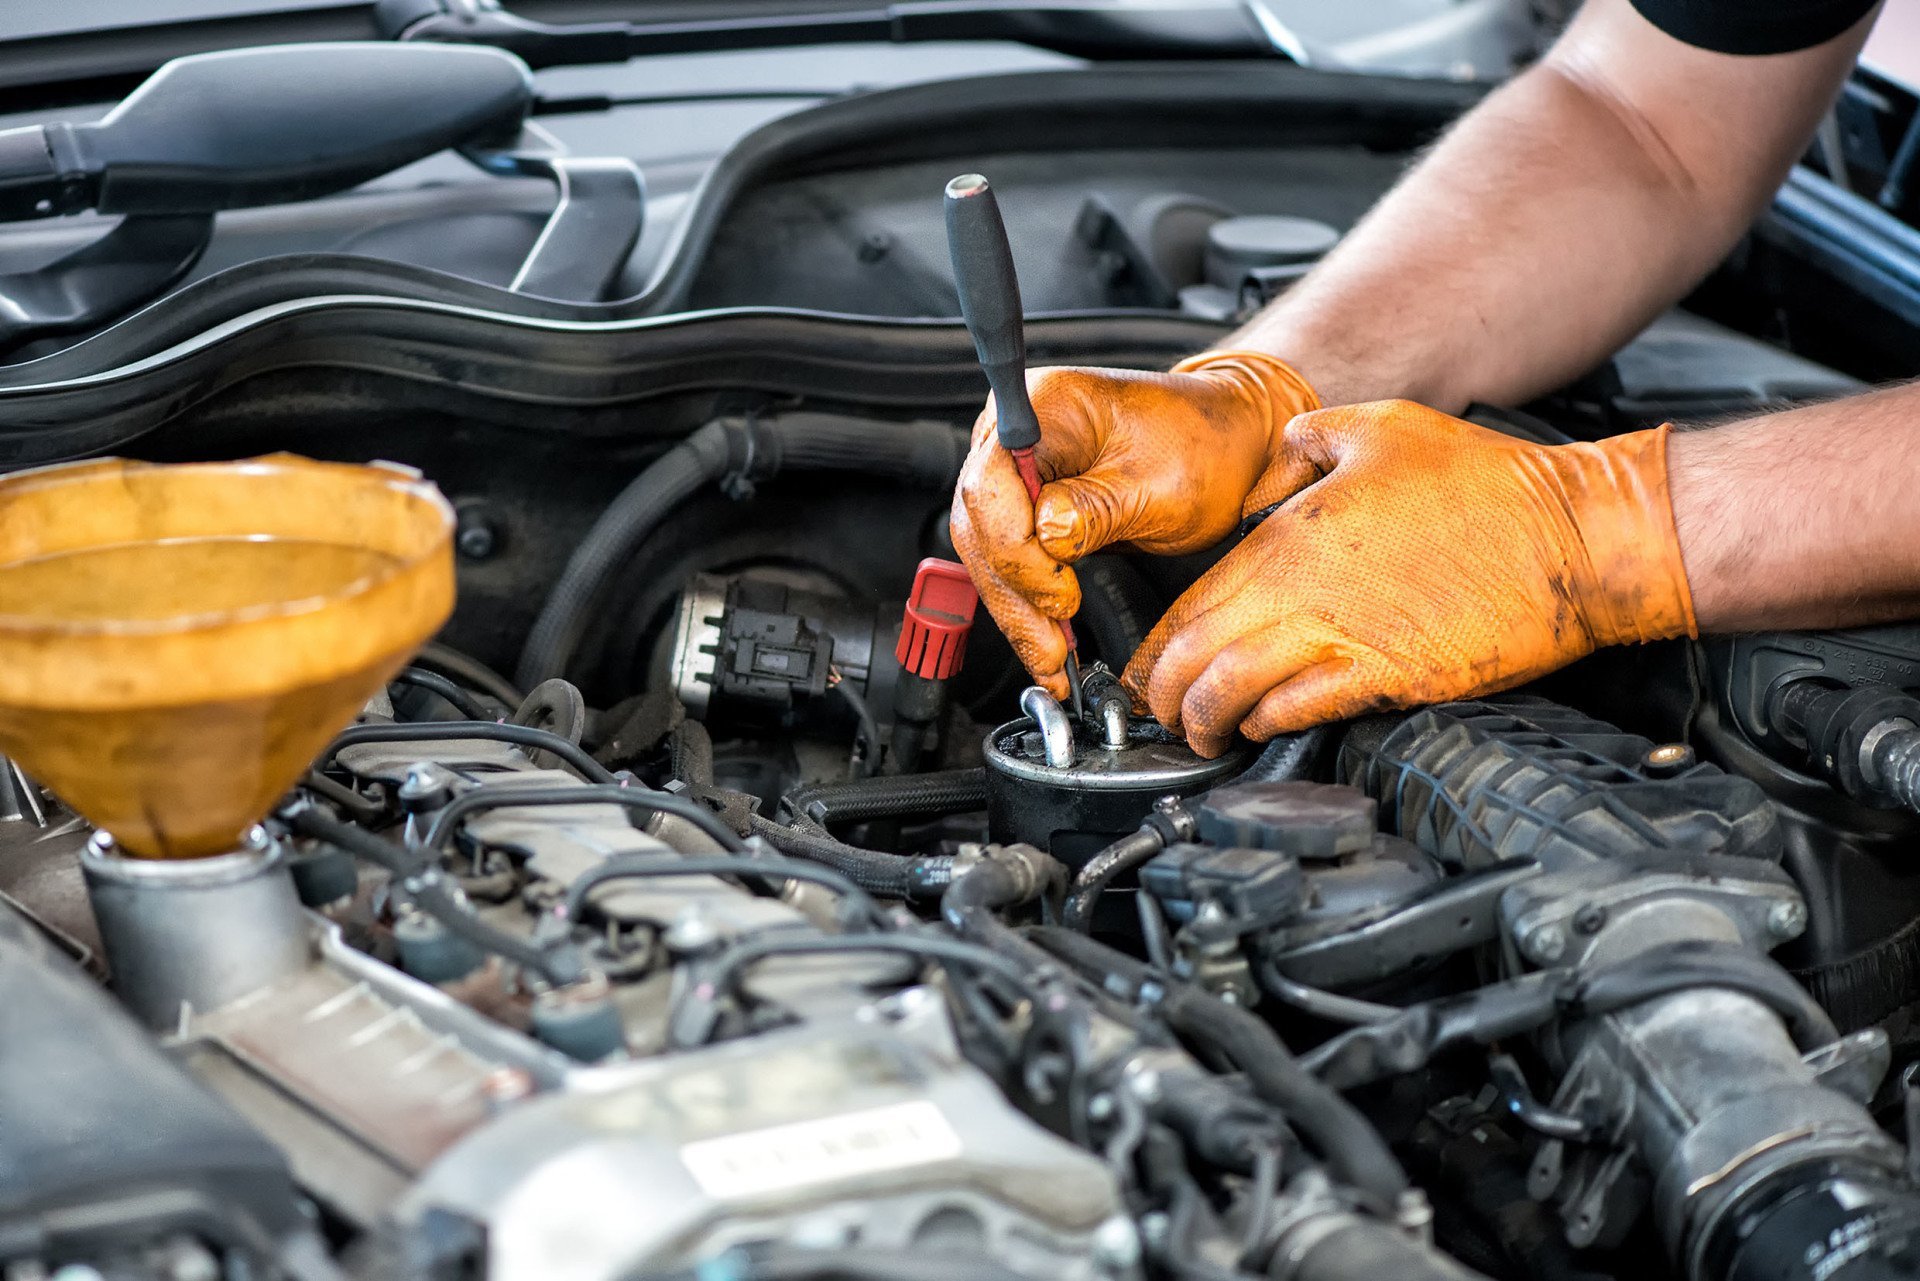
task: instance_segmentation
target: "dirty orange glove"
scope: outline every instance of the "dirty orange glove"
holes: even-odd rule
[[[952,507],[952,537],[993,617],[1037,680],[1065,699],[1065,643],[1056,622],[1078,612],[1081,589],[1069,563],[1110,544],[1125,543],[1158,554],[1179,554],[1207,548],[1231,532],[1242,516],[1282,500],[1315,474],[1277,447],[1287,420],[1320,404],[1309,384],[1284,361],[1256,352],[1217,352],[1189,358],[1167,374],[1087,368],[1049,368],[1032,371],[1027,382],[1043,434],[1034,457],[1044,484],[1037,504],[1030,501],[1009,454],[997,444],[992,401],[978,419]]]
[[[1321,473],[1188,589],[1150,635],[1124,674],[1127,686],[1166,725],[1182,730],[1201,754],[1219,755],[1237,730],[1256,740],[1361,713],[1473,696],[1522,684],[1605,645],[1697,634],[1668,491],[1666,426],[1593,443],[1548,447],[1517,441],[1410,402],[1390,401],[1325,410],[1296,418],[1284,430],[1283,448]]]

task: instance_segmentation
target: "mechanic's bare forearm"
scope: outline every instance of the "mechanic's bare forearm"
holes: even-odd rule
[[[1707,266],[1735,233],[1731,211],[1710,218],[1686,207],[1701,198],[1682,177],[1649,160],[1635,137],[1582,86],[1543,64],[1491,99],[1462,123],[1353,234],[1319,274],[1246,328],[1235,343],[1286,354],[1331,404],[1406,397],[1456,414],[1472,400],[1516,404],[1589,368],[1622,342]]]
[[[1724,632],[1760,628],[1860,624],[1920,616],[1920,424],[1920,385],[1908,385],[1723,427],[1674,433],[1669,446],[1670,488],[1683,559],[1701,632]]]
[[[1358,226],[1320,269],[1227,342],[1271,352],[1295,364],[1330,405],[1401,396],[1456,412],[1470,402],[1521,403],[1590,369],[1695,284],[1725,252],[1780,182],[1856,55],[1866,25],[1817,50],[1766,58],[1734,58],[1683,46],[1644,22],[1625,0],[1592,0],[1547,59],[1480,105]]]

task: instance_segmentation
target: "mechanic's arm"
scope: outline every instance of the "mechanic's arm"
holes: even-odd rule
[[[1871,16],[1835,40],[1802,52],[1760,57],[1727,55],[1695,48],[1660,31],[1623,0],[1589,0],[1546,57],[1469,113],[1313,274],[1224,344],[1280,354],[1305,374],[1327,405],[1396,396],[1456,412],[1472,401],[1517,405],[1592,368],[1685,293],[1719,260],[1777,189],[1837,93],[1870,30]]]
[[[1169,554],[1199,550],[1223,538],[1241,518],[1293,493],[1310,475],[1281,445],[1280,433],[1292,415],[1328,405],[1396,396],[1458,410],[1471,400],[1517,404],[1590,368],[1695,283],[1725,251],[1782,179],[1852,64],[1869,23],[1806,52],[1747,58],[1702,51],[1660,32],[1623,0],[1590,0],[1548,57],[1469,113],[1313,274],[1226,343],[1227,354],[1200,355],[1166,376],[1107,370],[1035,370],[1031,387],[1045,434],[1036,456],[1048,485],[1030,506],[1008,457],[992,445],[989,405],[953,505],[953,537],[990,610],[1035,678],[1064,696],[1064,647],[1054,620],[1080,607],[1072,561],[1113,542]]]
[[[1920,384],[1909,384],[1720,428],[1675,433],[1669,447],[1670,484],[1677,534],[1701,631],[1722,633],[1763,628],[1833,627],[1920,617]]]
[[[1594,443],[1551,447],[1516,441],[1407,401],[1360,404],[1299,416],[1285,428],[1285,441],[1318,475],[1185,593],[1130,663],[1125,680],[1165,725],[1178,726],[1200,752],[1218,754],[1238,731],[1257,739],[1360,713],[1475,696],[1530,681],[1602,646],[1716,631],[1871,622],[1920,615],[1920,385],[1908,386],[1710,430],[1637,432]]]

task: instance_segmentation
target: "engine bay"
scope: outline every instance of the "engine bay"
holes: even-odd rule
[[[234,217],[205,267],[117,325],[24,348],[0,376],[10,466],[106,455],[200,467],[281,454],[382,467],[445,494],[458,587],[451,619],[333,735],[243,847],[210,859],[135,859],[54,797],[28,761],[0,761],[0,1268],[5,1281],[291,1276],[527,1279],[893,1277],[916,1281],[1686,1277],[1690,1281],[1908,1276],[1920,1269],[1915,1064],[1920,1062],[1920,625],[1678,641],[1601,653],[1512,695],[1367,717],[1204,758],[1130,705],[1115,676],[1177,594],[1218,557],[1101,552],[1080,565],[1082,678],[1067,701],[1032,686],[956,564],[945,515],[985,386],[955,306],[940,228],[940,185],[963,165],[996,175],[1027,296],[1034,361],[1162,369],[1298,279],[1475,91],[1463,86],[1226,63],[1182,68],[1056,67],[879,89],[762,124],[662,209],[594,301],[517,293],[503,283],[545,215],[521,209],[495,241],[474,220],[431,181],[328,207],[309,225]],[[1711,284],[1578,384],[1521,411],[1475,406],[1475,422],[1546,444],[1849,391],[1879,372],[1872,355],[1842,371],[1778,340],[1808,283],[1777,274],[1791,238],[1760,233]],[[255,761],[205,762],[206,727],[167,740],[194,775],[252,787]]]

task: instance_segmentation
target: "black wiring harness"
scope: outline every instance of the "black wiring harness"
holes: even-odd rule
[[[1446,1050],[1464,1045],[1485,1045],[1543,1028],[1556,1021],[1601,1015],[1671,993],[1702,988],[1721,988],[1751,996],[1780,1015],[1801,1050],[1812,1050],[1838,1039],[1832,1020],[1790,974],[1742,947],[1702,941],[1683,941],[1649,949],[1615,965],[1589,970],[1574,968],[1533,973],[1403,1008],[1391,1017],[1347,1029],[1303,1056],[1302,1063],[1330,1086],[1348,1090],[1421,1069]]]

